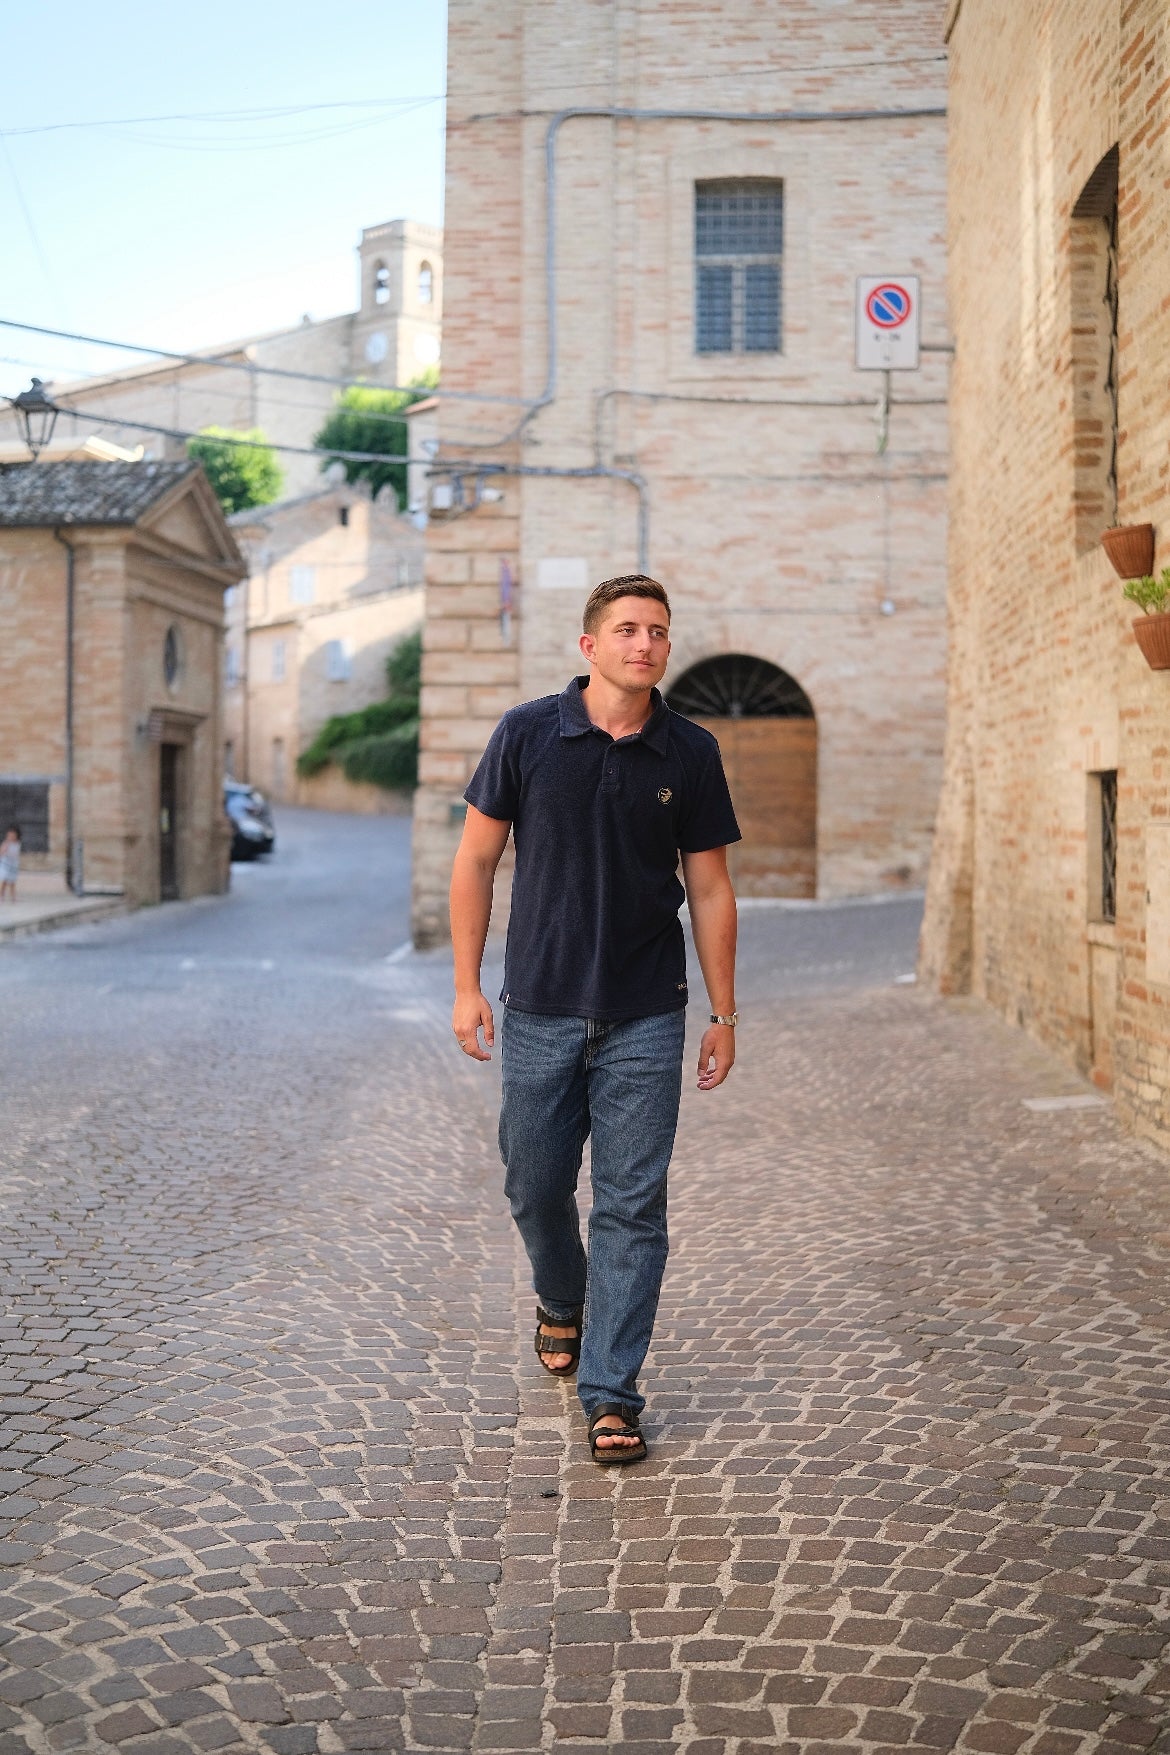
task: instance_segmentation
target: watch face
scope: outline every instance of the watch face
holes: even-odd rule
[[[437,337],[425,332],[417,335],[413,342],[413,351],[416,358],[424,365],[431,365],[438,361],[440,354],[440,345]]]
[[[368,337],[364,350],[366,361],[371,364],[379,364],[386,359],[389,349],[387,337],[384,332],[375,332]]]

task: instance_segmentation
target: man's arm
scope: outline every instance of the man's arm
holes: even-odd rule
[[[464,1053],[480,1062],[490,1060],[494,1036],[493,1010],[480,989],[481,964],[490,920],[495,874],[508,840],[511,822],[486,816],[469,804],[461,841],[455,857],[450,890],[450,911],[456,995],[452,1018],[454,1032]],[[482,1026],[486,1047],[480,1046],[479,1031]]]
[[[693,936],[709,998],[712,1013],[730,1016],[735,1010],[735,966],[737,931],[736,901],[727,869],[726,846],[696,853],[683,853],[682,864]],[[735,1027],[711,1024],[702,1037],[698,1066],[698,1089],[712,1090],[725,1080],[735,1060]]]

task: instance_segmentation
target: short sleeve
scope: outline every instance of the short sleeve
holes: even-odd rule
[[[742,839],[717,744],[693,784],[687,808],[678,828],[678,844],[681,853],[697,853],[732,844]]]
[[[506,713],[494,730],[482,757],[464,793],[465,800],[483,814],[494,819],[512,821],[516,815],[520,799],[520,777],[516,734],[510,723],[510,715]]]

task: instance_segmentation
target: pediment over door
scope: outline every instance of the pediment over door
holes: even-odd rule
[[[151,508],[139,521],[138,530],[154,541],[213,567],[228,570],[236,577],[243,577],[247,569],[218,501],[201,470],[191,470],[168,495]]]

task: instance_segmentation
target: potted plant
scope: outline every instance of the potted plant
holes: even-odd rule
[[[1115,527],[1105,531],[1101,538],[1101,544],[1119,577],[1131,580],[1151,573],[1154,557],[1154,529],[1151,523]]]
[[[1124,597],[1139,606],[1145,613],[1134,620],[1133,626],[1135,638],[1150,667],[1157,670],[1170,669],[1170,565],[1156,579],[1150,575],[1130,579],[1123,588]]]

